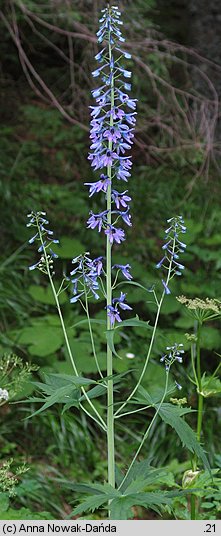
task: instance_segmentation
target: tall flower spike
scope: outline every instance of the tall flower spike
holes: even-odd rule
[[[30,245],[37,241],[38,245],[38,251],[41,255],[39,261],[33,265],[29,267],[29,270],[33,270],[37,269],[46,274],[48,273],[47,267],[49,268],[52,276],[54,274],[53,269],[53,263],[54,259],[58,257],[54,252],[51,247],[54,244],[58,244],[59,240],[53,238],[53,231],[46,228],[50,222],[45,218],[46,214],[45,212],[32,212],[27,215],[29,222],[27,223],[27,227],[33,227],[37,231],[32,237],[29,241]]]
[[[169,227],[165,231],[165,238],[164,236],[165,243],[162,247],[163,253],[164,254],[161,260],[156,266],[157,269],[164,269],[166,272],[166,280],[162,279],[162,283],[164,290],[166,294],[170,294],[170,290],[168,286],[170,280],[176,275],[181,276],[184,269],[184,265],[179,262],[180,253],[184,253],[186,246],[186,244],[179,240],[180,235],[186,233],[186,228],[182,216],[178,216],[170,218],[166,221],[169,223]]]
[[[127,182],[130,175],[131,163],[130,156],[124,155],[132,146],[134,134],[136,99],[131,99],[128,94],[132,86],[128,81],[132,74],[122,63],[122,59],[127,60],[132,57],[129,53],[121,49],[121,44],[124,40],[120,28],[122,24],[120,11],[116,6],[108,7],[102,10],[102,16],[100,20],[100,28],[97,33],[98,42],[102,44],[102,49],[95,57],[99,65],[92,73],[94,78],[101,78],[101,86],[93,90],[92,94],[96,102],[96,106],[91,106],[91,130],[90,137],[92,141],[90,149],[89,159],[94,170],[101,170],[100,180],[90,183],[85,183],[89,188],[90,196],[102,191],[110,200],[108,214],[103,212],[89,217],[88,226],[99,231],[103,230],[109,240],[111,245],[115,242],[120,243],[124,238],[124,230],[116,228],[116,224],[112,224],[112,204],[116,205],[118,210],[121,206],[127,209],[127,218],[122,216],[125,223],[131,226],[128,203],[132,199],[127,195],[127,190],[122,192],[112,189],[113,180],[123,181]]]

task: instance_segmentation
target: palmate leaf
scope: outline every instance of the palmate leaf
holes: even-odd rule
[[[143,460],[139,462],[135,462],[128,474],[121,488],[122,492],[129,489],[129,491],[134,492],[136,487],[137,490],[142,489],[142,490],[151,485],[151,487],[157,483],[159,484],[167,482],[169,480],[174,486],[174,479],[171,480],[171,473],[166,472],[165,469],[155,468],[151,466],[147,460]],[[118,473],[118,484],[119,486],[123,478],[123,475]]]
[[[180,438],[183,445],[187,447],[190,451],[196,454],[198,458],[200,458],[207,469],[210,470],[210,466],[206,455],[202,447],[198,441],[195,433],[182,417],[184,414],[184,408],[175,407],[171,404],[166,404],[166,403],[161,406],[159,413],[161,419],[175,429],[176,432]]]
[[[81,504],[74,509],[72,513],[73,516],[81,514],[89,511],[94,512],[95,510],[103,505],[108,503],[108,498],[106,495],[100,494],[98,495],[94,495],[90,497],[81,502]]]
[[[142,475],[138,476],[130,482],[130,483],[126,488],[125,490],[122,485],[122,490],[126,495],[131,494],[138,493],[144,490],[149,486],[153,486],[154,482],[156,483],[156,482],[160,483],[161,482],[160,477],[160,475],[165,477],[166,475],[165,471],[159,469],[153,469],[150,473],[146,478]]]
[[[43,402],[43,405],[31,415],[27,417],[28,419],[36,415],[41,413],[53,405],[59,403],[64,404],[63,413],[72,407],[79,407],[79,403],[89,398],[96,398],[106,393],[107,386],[94,380],[82,377],[63,374],[57,374],[52,373],[48,374],[44,374],[45,383],[41,382],[33,382],[33,384],[39,392],[40,391],[46,395],[44,398],[37,398],[33,397],[24,402]],[[123,373],[104,378],[102,381],[108,381],[108,379],[112,379],[116,385],[124,375],[125,376],[129,372],[127,371]],[[92,384],[96,386],[87,391],[87,397],[81,394],[80,387],[83,386],[88,386]]]
[[[91,483],[89,484],[74,485],[73,488],[74,490],[83,492],[85,491],[90,492],[90,496],[86,498],[73,510],[72,515],[78,515],[88,511],[93,511],[103,505],[107,505],[109,500],[113,499],[116,497],[120,497],[120,492],[108,484],[107,483],[101,484],[93,484]]]
[[[97,398],[104,395],[107,391],[107,387],[101,384],[100,384],[98,385],[97,385],[88,391],[87,392],[87,396],[86,396],[83,394],[80,398],[80,402],[87,400],[88,398],[90,399]]]
[[[137,493],[125,495],[125,494],[113,499],[110,505],[111,517],[114,520],[125,520],[129,519],[133,517],[132,506],[142,506],[150,509],[160,513],[159,507],[166,505],[172,505],[172,498],[169,492],[158,491],[160,492],[151,492]]]
[[[193,410],[190,408],[184,408],[175,406],[169,403],[158,404],[153,402],[147,391],[141,386],[139,388],[139,392],[141,395],[141,400],[146,400],[150,404],[157,410],[159,415],[164,422],[172,427],[176,432],[180,438],[183,445],[187,447],[189,450],[197,455],[197,457],[201,459],[205,467],[210,471],[210,466],[206,455],[202,447],[198,441],[195,433],[189,425],[185,421],[182,417],[186,414],[191,413]]]
[[[113,488],[109,484],[99,485],[87,485],[72,486],[77,491],[86,491],[90,493],[90,496],[86,498],[73,510],[72,515],[78,515],[88,511],[93,511],[103,506],[108,507],[108,501],[111,500],[110,508],[111,512],[111,519],[118,520],[125,520],[133,517],[132,506],[142,506],[151,509],[160,513],[159,507],[163,505],[171,505],[174,496],[176,496],[181,492],[175,492],[173,493],[164,491],[150,492],[143,492],[138,491],[133,493],[121,492]]]
[[[47,395],[52,395],[56,391],[63,387],[72,385],[72,387],[86,386],[92,384],[98,384],[95,380],[85,378],[80,376],[76,376],[63,374],[48,373],[43,375],[43,379],[44,377],[45,382],[32,382],[32,385],[37,389],[35,390],[41,391]]]
[[[44,375],[46,383],[51,385],[55,388],[60,387],[69,383],[72,383],[77,386],[84,386],[97,383],[96,380],[91,379],[80,376],[76,376],[67,374],[64,374],[48,373]]]
[[[90,495],[93,495],[104,494],[109,496],[109,495],[114,493],[114,496],[120,496],[121,494],[118,490],[113,488],[111,485],[106,482],[102,483],[103,484],[94,482],[96,483],[89,482],[89,483],[74,484],[70,487],[74,490],[83,493],[88,493],[89,491]]]
[[[53,373],[44,375],[45,383],[39,382],[33,382],[33,384],[37,389],[39,391],[43,392],[46,396],[43,398],[31,398],[26,402],[43,402],[43,405],[39,409],[29,416],[28,415],[27,419],[31,418],[36,415],[41,413],[53,405],[59,403],[65,404],[64,410],[66,410],[73,406],[77,407],[79,406],[80,396],[81,396],[80,387],[88,385],[98,383],[94,380],[91,380],[83,377],[75,376],[71,376],[63,374],[56,374]]]
[[[41,401],[45,403],[39,409],[25,419],[29,419],[41,413],[53,405],[59,403],[65,404],[71,402],[73,407],[74,406],[79,406],[80,390],[79,388],[75,388],[72,383],[68,385],[64,386],[59,389],[55,390],[54,393],[42,399],[41,400]],[[36,402],[39,401],[39,399],[32,398],[32,401]]]

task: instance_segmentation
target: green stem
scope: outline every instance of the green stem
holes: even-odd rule
[[[92,349],[94,357],[98,372],[101,378],[103,379],[103,375],[101,371],[97,357],[94,340],[92,328],[90,319],[90,315],[89,310],[87,292],[86,286],[84,283],[85,297],[85,305],[86,305],[85,309],[87,317],[88,322],[89,330],[91,341]]]
[[[198,382],[196,370],[195,365],[195,343],[193,344],[191,344],[191,361],[194,377],[196,385],[197,387]]]
[[[58,297],[54,284],[48,259],[47,251],[46,250],[42,236],[41,230],[39,225],[37,221],[38,231],[41,243],[46,265],[47,273],[51,287],[54,298],[58,312],[59,317],[64,337],[68,353],[75,375],[79,376],[74,360],[71,349],[66,329],[64,322],[62,313]],[[94,412],[98,418],[98,421],[95,421],[102,426],[102,428],[106,429],[106,425],[104,421],[98,412],[88,396],[86,391],[85,391],[84,387],[81,387],[83,393],[87,401]]]
[[[196,354],[196,368],[194,361],[194,351],[192,346],[191,349],[191,354],[192,364],[195,380],[196,378],[198,397],[198,401],[197,424],[197,440],[200,442],[202,428],[203,408],[203,397],[201,393],[202,386],[201,367],[201,331],[202,325],[198,320],[197,325],[197,331]],[[197,515],[197,498],[192,494],[190,499],[191,509],[191,520],[195,520]],[[198,457],[194,455],[192,463],[192,467],[193,471],[197,470]]]
[[[163,291],[161,298],[159,302],[156,316],[154,325],[151,339],[149,347],[144,366],[137,383],[125,402],[121,405],[115,413],[115,417],[117,416],[128,403],[131,399],[139,387],[145,374],[146,370],[150,357],[153,346],[155,339],[156,332],[161,309],[163,301],[165,295],[165,291]],[[175,243],[176,239],[174,236],[173,244],[172,253],[168,270],[168,273],[166,281],[166,286],[168,285],[170,278],[171,273],[173,256],[175,247]]]
[[[140,412],[150,408],[153,406],[149,405],[147,406],[145,406],[140,408],[140,407],[136,410],[126,412],[119,415],[115,416],[116,419],[122,418],[122,417],[136,413],[140,413]]]
[[[203,413],[203,395],[201,394],[199,394],[198,399],[198,410],[197,427],[197,438],[200,443],[202,429]]]
[[[126,480],[141,450],[145,442],[154,423],[159,413],[167,393],[168,387],[169,371],[166,372],[166,377],[165,386],[162,398],[157,408],[156,412],[149,425],[138,448],[128,469],[125,476],[120,485],[118,489],[122,489],[121,488]]]
[[[115,488],[115,457],[114,434],[114,425],[113,406],[114,402],[113,391],[113,381],[111,378],[108,382],[107,391],[107,440],[108,462],[108,483]],[[107,298],[106,302],[108,306],[112,305],[112,276],[111,272],[112,260],[112,250],[110,241],[107,234],[106,249],[106,294]],[[112,224],[111,209],[111,199],[112,187],[111,183],[112,177],[112,170],[110,164],[107,168],[107,175],[110,182],[107,191],[107,222],[108,226]],[[107,343],[107,375],[108,377],[113,375],[113,360],[112,351]],[[111,66],[112,74],[111,89],[111,111],[114,107],[114,81],[113,70]],[[112,55],[112,50],[110,42],[110,35],[109,38],[109,64],[111,65]],[[111,323],[110,318],[107,313],[107,330],[111,330]],[[113,117],[111,113],[109,123],[110,129],[113,125]],[[112,152],[112,141],[109,139],[108,148]]]
[[[202,428],[203,408],[203,397],[201,393],[202,388],[201,367],[201,355],[200,350],[201,352],[200,344],[201,346],[201,329],[202,325],[198,322],[197,329],[197,336],[196,357],[196,368],[198,384],[198,404],[197,425],[197,438],[200,443],[200,441]]]

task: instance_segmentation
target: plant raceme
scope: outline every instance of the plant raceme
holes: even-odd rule
[[[137,317],[124,320],[122,315],[129,313],[133,309],[126,303],[126,293],[116,291],[119,274],[123,278],[125,284],[132,283],[131,268],[129,264],[117,264],[112,261],[113,246],[126,240],[125,226],[131,226],[130,202],[131,198],[125,185],[130,178],[132,165],[131,157],[128,153],[132,147],[136,117],[136,99],[129,97],[131,73],[127,65],[132,56],[123,48],[124,38],[120,29],[122,25],[121,14],[118,7],[108,5],[103,11],[97,36],[101,51],[95,56],[99,66],[92,73],[93,77],[100,80],[100,84],[92,92],[96,104],[91,107],[91,142],[89,158],[92,168],[99,175],[93,182],[85,183],[89,189],[89,196],[102,195],[107,207],[99,213],[90,212],[87,227],[103,235],[106,242],[106,250],[103,255],[93,259],[89,251],[73,259],[73,268],[68,278],[66,277],[57,291],[54,281],[54,261],[57,256],[53,251],[53,244],[58,242],[49,228],[45,212],[30,213],[28,226],[35,229],[33,237],[29,240],[30,244],[37,242],[40,258],[29,270],[37,269],[48,275],[61,323],[69,357],[73,366],[74,374],[68,385],[59,384],[59,396],[51,393],[51,383],[48,389],[49,395],[43,406],[44,411],[55,402],[67,402],[69,406],[79,407],[100,426],[107,436],[108,485],[94,484],[86,485],[85,492],[91,488],[92,496],[75,509],[75,514],[101,507],[108,504],[109,516],[115,519],[131,517],[131,506],[139,504],[151,508],[160,505],[172,503],[170,497],[164,492],[146,493],[149,464],[142,473],[138,467],[137,458],[147,438],[155,420],[158,416],[177,431],[182,443],[206,463],[206,457],[192,430],[182,417],[186,411],[164,402],[169,391],[168,376],[174,362],[181,363],[183,355],[182,345],[175,343],[167,348],[160,360],[165,363],[165,386],[161,396],[153,400],[141,385],[152,353],[161,309],[164,298],[171,293],[170,283],[173,278],[182,274],[184,267],[180,262],[180,255],[185,252],[186,245],[179,239],[186,230],[182,216],[176,216],[167,220],[169,226],[165,232],[165,242],[163,246],[163,257],[156,267],[162,271],[163,277],[160,289],[141,287],[147,292],[153,292],[156,308],[156,316],[152,327]],[[115,402],[115,382],[119,384],[120,378],[113,373],[114,334],[117,329],[126,326],[138,326],[152,331],[147,353],[137,382],[124,402]],[[71,287],[71,304],[80,303],[86,314],[93,352],[100,380],[90,380],[79,376],[59,302],[59,296],[64,282]],[[116,466],[115,457],[115,423],[124,416],[144,411],[151,406],[155,412],[125,474],[115,483]],[[100,369],[90,314],[89,303],[90,297],[97,300],[101,297],[105,300],[107,349],[107,365],[105,378]],[[107,396],[107,410],[105,418],[99,411],[93,401],[97,394]],[[139,473],[140,485],[136,489],[137,495],[128,490]],[[75,384],[75,397],[72,404],[70,397]],[[87,386],[91,383],[98,384],[88,391]],[[182,387],[177,382],[171,390]],[[119,504],[126,506],[121,511]]]

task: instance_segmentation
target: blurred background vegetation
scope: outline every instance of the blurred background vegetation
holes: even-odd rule
[[[98,198],[90,200],[84,182],[94,180],[87,158],[89,146],[89,108],[94,81],[91,76],[94,56],[97,50],[96,37],[99,10],[106,4],[100,0],[46,0],[43,4],[32,0],[0,0],[1,61],[0,200],[1,205],[0,324],[1,328],[0,355],[15,353],[23,360],[38,366],[38,376],[48,371],[71,372],[50,291],[40,274],[28,272],[28,266],[34,262],[35,254],[27,244],[26,214],[32,210],[45,210],[61,245],[58,249],[57,278],[70,269],[72,258],[86,250],[94,256],[102,254],[103,243],[94,232],[86,229],[86,221],[89,210],[100,210]],[[190,362],[185,331],[194,332],[194,321],[177,301],[176,296],[221,298],[221,248],[220,119],[221,57],[217,42],[220,30],[221,8],[215,0],[205,3],[175,0],[127,0],[118,2],[123,14],[126,47],[132,54],[133,60],[127,61],[133,72],[133,97],[138,98],[138,110],[136,136],[133,152],[133,174],[128,187],[132,198],[133,228],[127,232],[127,240],[116,252],[116,262],[131,264],[134,278],[149,286],[159,277],[154,266],[161,257],[161,242],[166,219],[178,213],[185,217],[187,228],[187,251],[184,262],[186,268],[183,278],[173,283],[173,295],[169,296],[163,308],[160,327],[146,381],[147,388],[150,374],[156,385],[161,385],[163,372],[159,364],[159,358],[166,343],[183,342],[187,351],[184,367],[176,372],[176,378],[183,386],[182,394],[194,408],[196,403],[188,377]],[[72,410],[61,415],[59,407],[31,420],[23,420],[31,411],[28,404],[8,404],[1,407],[0,454],[2,461],[12,457],[16,463],[26,462],[30,470],[23,476],[12,504],[16,508],[24,506],[34,511],[45,509],[57,519],[65,518],[70,512],[74,497],[70,483],[82,480],[104,478],[106,468],[105,445],[96,428]],[[175,434],[168,434],[166,424],[158,423],[153,430],[148,453],[149,460],[156,465],[168,465],[179,480],[188,462]],[[70,328],[83,318],[79,305],[70,306],[68,293],[62,295],[64,313],[80,371],[85,374],[95,374],[88,333],[84,325]],[[132,366],[127,352],[135,354],[136,368],[143,362],[147,341],[138,327],[118,335],[115,340],[121,359],[115,359],[114,370],[121,372]],[[218,449],[221,442],[219,397],[211,401],[203,440],[210,452],[211,462],[221,465]],[[204,370],[213,370],[217,366],[221,349],[220,322],[206,324],[203,333]],[[145,424],[141,416],[118,427],[119,461],[123,466]],[[153,306],[142,291],[131,286],[128,291],[128,301],[143,320],[153,319]],[[105,336],[95,327],[101,367],[105,369]],[[18,398],[23,398],[31,393],[32,386],[26,381]],[[99,318],[103,305],[92,304],[92,314]],[[130,376],[132,382],[137,371]]]

